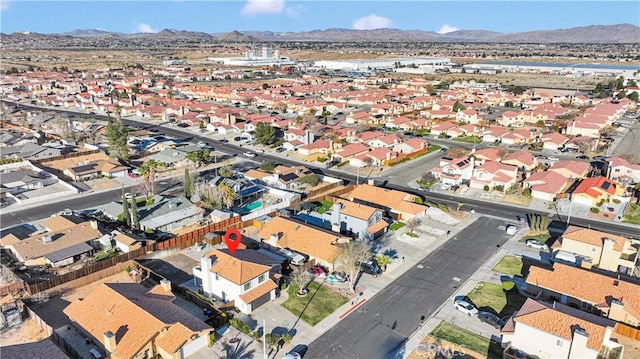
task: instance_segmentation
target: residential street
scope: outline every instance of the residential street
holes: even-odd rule
[[[385,358],[398,350],[409,336],[423,325],[425,321],[433,315],[444,301],[452,294],[488,259],[492,256],[498,246],[506,242],[508,238],[504,232],[497,227],[504,223],[499,220],[482,217],[453,237],[407,272],[337,324],[322,336],[309,345],[309,356],[315,358]]]

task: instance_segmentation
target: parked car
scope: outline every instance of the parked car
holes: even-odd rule
[[[473,316],[478,314],[478,309],[473,305],[463,300],[459,300],[454,302],[454,308],[470,316]]]
[[[301,254],[294,251],[288,248],[282,248],[284,249],[279,249],[279,252],[288,258],[291,264],[297,265],[301,265],[305,263],[307,259],[306,258],[306,257]]]
[[[530,239],[526,241],[526,246],[546,251],[550,250],[549,249],[549,247],[544,243],[534,239]]]
[[[362,272],[372,275],[376,277],[383,273],[380,267],[377,262],[373,259],[371,260],[359,261],[360,265],[360,268]]]
[[[276,149],[277,154],[278,153],[281,153],[286,151],[286,148],[282,147],[280,147]]]
[[[547,160],[552,161],[559,161],[559,158],[553,156],[549,156],[548,155]]]
[[[251,158],[253,158],[257,156],[255,153],[251,152],[244,152],[244,156]]]
[[[578,159],[589,159],[589,157],[585,155],[580,155],[575,157]]]
[[[218,141],[221,143],[226,143],[230,142],[226,139],[222,139]]]
[[[497,329],[501,329],[504,324],[504,323],[499,317],[489,312],[481,311],[478,313],[478,317],[481,322],[486,323],[492,326]]]
[[[260,153],[261,154],[265,152],[263,149],[256,149],[254,150],[256,153]]]
[[[333,283],[337,282],[339,283],[343,283],[348,281],[348,277],[345,273],[339,272],[333,272],[328,276],[327,280],[328,282]]]
[[[132,193],[128,192],[126,193],[125,194],[125,198],[128,199],[132,199],[134,197]]]
[[[205,147],[207,144],[203,141],[199,141],[198,140],[197,145],[201,147]]]

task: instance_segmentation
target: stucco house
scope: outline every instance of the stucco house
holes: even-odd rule
[[[367,184],[359,184],[353,191],[346,195],[346,198],[352,201],[365,204],[382,209],[391,217],[398,220],[409,220],[413,218],[421,218],[425,216],[428,208],[426,206],[416,203],[416,196],[412,194],[400,191],[382,188]]]
[[[528,356],[542,358],[599,359],[601,353],[608,353],[607,358],[622,359],[623,347],[612,338],[615,322],[557,303],[547,303],[528,298],[523,305],[507,322],[501,330],[502,340],[502,346],[507,347],[506,352],[512,353],[512,357]]]
[[[611,157],[606,159],[606,170],[607,178],[616,181],[631,184],[640,183],[640,165],[632,164],[624,159],[617,157]]]
[[[630,274],[634,266],[634,262],[640,246],[640,241],[634,240],[624,237],[583,227],[569,226],[558,240],[553,244],[553,252],[560,250],[575,254],[580,257],[581,265],[585,267],[595,267],[609,271]]]
[[[228,249],[214,249],[202,257],[199,266],[193,268],[194,284],[201,287],[205,296],[219,298],[225,301],[234,301],[234,305],[242,312],[248,314],[263,304],[275,299],[280,275],[278,274],[282,263],[274,258],[267,256],[255,250],[245,249],[237,249],[232,255]]]
[[[323,218],[331,223],[333,230],[334,225],[339,225],[340,231],[347,232],[351,232],[355,237],[369,241],[374,239],[387,232],[389,224],[383,219],[384,211],[364,204],[341,199],[335,198],[332,206],[329,211],[323,214]]]
[[[472,176],[470,180],[470,188],[482,189],[486,186],[494,190],[498,187],[502,187],[502,192],[506,191],[514,185],[517,181],[518,167],[493,161],[489,161],[484,164],[474,168]]]
[[[532,266],[527,276],[525,290],[528,294],[547,300],[578,308],[583,311],[636,327],[640,322],[640,285],[615,277],[611,277],[591,271],[555,262],[552,269]]]
[[[160,284],[150,289],[138,283],[105,283],[100,285],[83,298],[73,301],[63,311],[81,335],[98,347],[105,357],[116,359],[160,358],[164,359],[185,358],[209,345],[209,334],[211,327],[174,303],[175,297],[171,290],[171,281],[163,280]]]
[[[581,181],[581,182],[571,194],[571,202],[588,205],[596,207],[599,202],[611,202],[615,199],[620,197],[623,194],[624,190],[620,185],[602,176],[586,178]]]
[[[443,156],[440,161],[440,165],[432,170],[430,172],[444,184],[453,185],[461,185],[464,181],[468,181],[473,177],[474,161],[473,157],[469,158],[452,158],[447,156]]]
[[[539,171],[531,174],[528,178],[523,181],[523,186],[531,189],[531,197],[546,201],[553,201],[557,194],[562,193],[568,189],[571,183],[569,179],[555,172],[549,171]]]

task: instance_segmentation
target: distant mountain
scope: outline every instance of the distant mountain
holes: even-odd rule
[[[492,41],[503,42],[517,42],[546,43],[560,43],[564,42],[571,43],[598,43],[602,42],[617,43],[636,43],[640,42],[640,27],[630,24],[619,24],[615,25],[595,25],[565,29],[534,31],[503,35],[495,37]]]
[[[76,37],[98,37],[105,36],[113,34],[113,33],[105,30],[97,29],[78,29],[60,34],[61,35]]]
[[[416,30],[383,29],[369,30],[359,30],[335,28],[302,32],[244,31],[235,31],[228,33],[209,34],[202,32],[168,29],[155,33],[124,34],[95,29],[81,30],[75,30],[60,34],[52,34],[48,35],[25,32],[18,32],[5,36],[17,39],[21,36],[33,37],[61,36],[74,38],[91,37],[106,37],[139,38],[177,39],[190,41],[201,40],[214,40],[228,42],[292,41],[311,42],[464,42],[539,43],[640,43],[640,27],[630,24],[619,24],[617,25],[596,25],[572,28],[514,33],[501,33],[483,30],[460,30],[443,34],[428,31]]]
[[[225,34],[211,34],[217,39],[215,40],[226,42],[253,42],[258,41],[257,39],[249,35],[234,30],[233,32]]]

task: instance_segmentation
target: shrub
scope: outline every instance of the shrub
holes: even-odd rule
[[[317,159],[317,161],[323,163],[327,161],[327,158],[323,156],[318,156]]]
[[[485,185],[483,188],[484,191],[487,192],[491,189],[490,188],[488,185]]]
[[[449,210],[448,206],[442,203],[441,202],[438,206],[439,209],[446,213],[447,212],[449,212]]]
[[[342,167],[346,165],[347,163],[348,165],[348,161],[343,161],[336,165],[338,167]]]
[[[617,199],[613,199],[613,202],[617,204],[620,204],[621,202],[621,200]]]
[[[504,186],[500,185],[496,186],[495,185],[494,190],[497,191],[503,192],[504,190]]]
[[[292,339],[291,335],[287,334],[285,334],[282,338],[282,339],[285,344],[290,342]]]
[[[593,213],[599,213],[600,211],[600,209],[596,207],[593,207],[589,210]]]
[[[418,204],[423,204],[423,201],[421,197],[417,197],[417,195],[414,200],[415,203]]]

